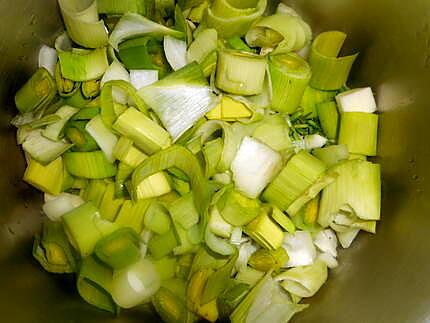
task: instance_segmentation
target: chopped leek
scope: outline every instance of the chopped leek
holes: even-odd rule
[[[253,268],[260,271],[265,272],[272,270],[276,271],[285,265],[289,258],[288,254],[284,248],[281,247],[273,251],[269,251],[265,249],[259,249],[250,257],[249,261],[249,265]]]
[[[191,227],[199,222],[199,214],[196,209],[192,193],[189,193],[170,204],[168,208],[171,216],[173,220],[181,225],[184,229],[189,230]]]
[[[98,48],[107,45],[108,39],[108,33],[103,21],[98,19],[97,0],[59,0],[59,5],[67,31],[71,38],[79,45],[90,48]]]
[[[310,84],[313,87],[320,90],[337,90],[346,84],[350,71],[354,62],[358,55],[357,54],[341,57],[337,57],[343,45],[346,38],[346,34],[339,31],[330,31],[328,32],[323,32],[316,37],[313,43],[309,59],[309,63],[312,69],[312,76]]]
[[[185,305],[182,300],[165,287],[161,287],[158,291],[153,297],[152,302],[157,312],[165,323],[186,322],[186,317],[187,315]]]
[[[229,96],[223,96],[220,103],[212,110],[206,114],[206,118],[210,120],[215,120],[234,121],[238,119],[244,118],[248,118],[252,116],[253,112],[246,104],[235,99]]]
[[[63,215],[76,208],[83,204],[84,200],[80,196],[72,194],[66,193],[62,193],[59,195],[54,197],[52,200],[46,201],[42,208],[47,217],[52,221],[59,221]]]
[[[220,89],[229,93],[241,95],[255,95],[259,94],[263,91],[263,87],[266,71],[267,63],[266,58],[258,55],[247,52],[243,52],[228,50],[224,50],[219,53],[216,76],[216,86]]]
[[[292,147],[292,143],[289,134],[290,128],[285,120],[282,116],[278,115],[271,116],[267,116],[258,124],[256,128],[252,134],[252,137],[256,139],[265,144],[274,150],[280,152],[284,151]]]
[[[341,118],[339,134],[339,144],[344,144],[348,146],[348,149],[351,154],[357,154],[369,156],[376,156],[377,152],[377,144],[378,122],[378,115],[374,114],[359,112],[347,112],[341,114]]]
[[[359,112],[374,113],[377,109],[375,99],[371,87],[361,88],[355,89],[340,93],[336,96],[336,100],[338,104],[339,108],[341,112]]]
[[[146,215],[151,203],[151,200],[142,200],[135,203],[127,199],[122,205],[121,209],[118,214],[115,220],[115,225],[122,227],[127,227],[132,228],[135,232],[139,234],[142,232],[144,225],[144,218]]]
[[[208,55],[212,52],[217,49],[218,44],[218,40],[217,31],[214,29],[206,29],[201,32],[196,37],[189,47],[187,53],[187,59],[189,63],[196,61],[201,64]]]
[[[218,102],[216,97],[211,90],[206,81],[198,64],[192,63],[161,80],[151,85],[140,90],[139,94],[143,99],[157,114],[160,119],[175,141],[187,130],[193,126],[196,122],[214,107]]]
[[[229,223],[234,226],[240,226],[245,225],[252,221],[260,212],[260,204],[258,200],[248,198],[239,192],[235,190],[230,190],[225,193],[217,203],[217,207],[222,217]]]
[[[277,207],[273,207],[272,209],[271,216],[274,221],[278,224],[286,231],[293,234],[295,233],[296,229],[294,224],[288,216],[279,209]]]
[[[136,90],[139,90],[144,87],[152,84],[158,81],[159,77],[158,74],[159,74],[158,70],[130,70],[130,80],[131,84],[135,87]]]
[[[172,253],[174,249],[178,246],[178,242],[175,234],[173,230],[169,230],[168,232],[162,235],[158,235],[152,238],[149,242],[148,248],[151,255],[156,259],[160,259]]]
[[[85,129],[93,138],[97,143],[100,148],[104,153],[108,161],[113,162],[115,159],[113,155],[113,152],[118,140],[117,136],[110,131],[105,125],[102,120],[101,116],[97,116],[87,123]]]
[[[61,193],[63,184],[64,168],[63,163],[63,159],[60,157],[50,163],[44,166],[35,160],[30,158],[25,172],[23,178],[24,181],[35,187],[43,192],[48,193],[53,195],[57,195]]]
[[[319,120],[320,120],[321,126],[328,139],[335,140],[337,139],[339,123],[339,115],[336,103],[331,101],[327,101],[319,104],[317,104],[317,112]]]
[[[115,219],[119,210],[124,202],[124,199],[120,198],[115,198],[115,183],[109,183],[106,188],[102,198],[99,205],[99,211],[102,218],[109,221],[113,222]]]
[[[270,56],[269,61],[269,68],[273,92],[272,107],[275,110],[283,112],[291,113],[295,112],[301,101],[306,88],[310,80],[312,72],[307,62],[296,54],[292,53],[290,54]]]
[[[163,36],[168,35],[179,39],[184,37],[184,34],[181,32],[167,27],[159,24],[144,17],[138,14],[134,13],[127,13],[121,17],[121,18],[110,35],[109,42],[114,49],[118,50],[118,45],[125,40],[139,37],[147,35],[159,36]]]
[[[284,265],[284,267],[292,267],[305,266],[313,264],[317,255],[316,251],[311,235],[308,231],[297,231],[293,234],[287,233],[285,235],[285,239],[283,242],[283,247],[287,252],[289,256],[289,260]]]
[[[123,65],[117,61],[113,61],[107,69],[104,74],[100,82],[100,86],[103,87],[107,82],[117,80],[121,80],[126,82],[130,82],[130,75]],[[114,86],[112,89],[112,95],[115,102],[122,104],[126,104],[128,100],[127,95],[123,90]]]
[[[61,97],[68,98],[72,97],[76,94],[79,89],[81,85],[80,82],[77,82],[64,78],[61,73],[61,69],[60,64],[56,64],[55,73],[55,79],[57,87],[58,92]]]
[[[66,105],[58,109],[55,113],[56,116],[60,117],[60,120],[47,126],[42,133],[43,136],[54,141],[56,141],[60,139],[60,135],[63,130],[64,127],[70,118],[80,110],[70,106]]]
[[[187,45],[185,41],[178,39],[168,35],[165,35],[163,45],[164,49],[166,58],[173,70],[178,70],[187,65]]]
[[[42,46],[39,51],[38,62],[38,67],[40,68],[44,68],[49,71],[52,76],[54,76],[57,63],[58,56],[56,51],[55,49],[45,45],[42,45]]]
[[[303,108],[304,114],[310,114],[311,117],[318,117],[318,112],[317,108],[318,104],[324,103],[326,102],[333,101],[338,91],[324,91],[312,88],[313,87],[308,86],[305,91],[302,98],[300,105]]]
[[[275,250],[281,247],[284,237],[284,233],[281,229],[268,215],[263,212],[255,219],[246,226],[245,231],[254,241],[263,247],[269,250]]]
[[[314,149],[312,153],[312,154],[325,163],[328,167],[332,167],[340,162],[349,158],[349,154],[348,147],[345,145],[334,145],[323,148]]]
[[[111,163],[106,159],[105,154],[101,151],[94,151],[92,152],[69,152],[64,155],[64,161],[68,172],[74,176],[79,177],[93,179],[100,179],[112,177],[117,173],[117,169],[115,165]]]
[[[232,225],[224,220],[216,207],[213,207],[210,213],[210,219],[208,225],[209,229],[215,234],[219,236],[224,238],[228,238],[232,235],[233,227]]]
[[[162,235],[166,233],[170,230],[171,226],[171,222],[168,211],[166,208],[159,203],[153,202],[150,206],[146,213],[144,218],[144,222],[145,228],[150,230],[158,234]]]
[[[128,12],[140,13],[141,14],[146,14],[148,9],[148,5],[144,2],[139,0],[123,0],[119,1],[115,0],[97,0],[97,8],[99,14],[106,14],[113,15],[124,14]]]
[[[55,95],[56,89],[55,81],[49,72],[44,68],[39,68],[33,75],[21,88],[15,95],[15,103],[18,110],[22,113],[30,112],[42,108],[51,102]]]

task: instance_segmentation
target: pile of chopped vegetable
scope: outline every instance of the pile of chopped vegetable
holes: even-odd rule
[[[347,36],[339,31],[323,32],[314,38],[310,26],[292,9],[280,3],[275,14],[267,15],[265,0],[156,0],[58,0],[66,29],[55,41],[55,49],[44,45],[39,52],[39,68],[14,97],[19,114],[12,121],[28,162],[23,180],[45,193],[43,229],[34,241],[33,255],[46,270],[53,273],[75,273],[78,292],[86,302],[114,314],[150,301],[164,322],[229,321],[234,323],[287,322],[296,313],[306,308],[306,298],[313,296],[327,280],[328,270],[337,266],[338,244],[348,249],[360,230],[373,233],[380,218],[380,166],[366,159],[377,154],[378,117],[371,88],[350,89],[345,85],[357,54],[338,56]]]

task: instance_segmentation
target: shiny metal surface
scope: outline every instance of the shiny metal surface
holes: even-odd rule
[[[430,186],[429,182],[430,146],[427,141],[430,122],[430,2],[426,0],[292,0],[286,2],[298,9],[316,30],[340,29],[348,33],[347,50],[360,50],[361,56],[353,71],[352,86],[371,85],[377,94],[381,116],[379,161],[383,164],[384,179],[383,196],[383,218],[378,227],[378,234],[374,236],[362,234],[349,250],[340,253],[340,267],[331,272],[329,281],[311,301],[311,307],[294,319],[294,323],[413,323],[430,322],[430,261],[426,258],[430,253]],[[55,0],[0,0],[0,104],[0,278],[0,304],[1,322],[13,323],[30,322],[158,322],[156,318],[148,316],[142,311],[125,312],[117,319],[93,308],[79,299],[72,278],[47,274],[31,258],[32,235],[39,230],[41,196],[20,180],[24,169],[22,154],[15,144],[14,131],[7,123],[15,112],[13,106],[13,94],[32,72],[36,63],[35,55],[41,43],[50,43],[61,27]]]

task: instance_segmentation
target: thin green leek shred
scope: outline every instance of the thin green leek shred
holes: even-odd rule
[[[113,300],[111,295],[112,277],[112,270],[99,262],[92,256],[83,259],[77,280],[77,288],[81,296],[86,302],[99,308],[110,312],[116,314],[119,312],[119,308]]]
[[[267,63],[266,57],[247,52],[242,52],[230,50],[222,50],[219,54],[217,66],[216,79],[215,83],[218,88],[229,93],[241,95],[256,95],[262,93],[266,73]]]
[[[217,203],[217,207],[221,215],[225,221],[234,226],[242,226],[247,224],[259,215],[261,206],[258,200],[248,198],[238,191],[234,190],[228,190],[219,200]]]
[[[76,93],[79,89],[81,85],[81,83],[77,82],[67,79],[62,76],[61,71],[60,64],[58,63],[56,64],[55,75],[55,79],[57,87],[58,93],[61,97],[66,97],[64,98],[70,97]]]
[[[331,167],[335,165],[344,160],[348,160],[350,156],[349,154],[348,147],[345,145],[334,145],[326,147],[312,150],[312,154],[322,161],[329,167]]]
[[[89,152],[98,150],[98,146],[96,142],[89,133],[85,129],[87,121],[71,121],[66,124],[64,133],[66,138],[73,144],[71,151],[80,152]]]
[[[107,181],[103,180],[91,180],[88,185],[84,192],[83,196],[84,200],[88,202],[92,202],[94,206],[98,208],[100,205],[107,187],[108,183]]]
[[[60,8],[67,31],[71,38],[78,44],[84,47],[91,48],[98,48],[107,45],[108,41],[108,33],[103,21],[98,19],[97,2],[99,1],[93,0],[88,1],[82,0],[59,0]]]
[[[339,124],[339,114],[336,103],[334,101],[322,102],[324,103],[317,104],[317,113],[323,130],[328,139],[335,140],[337,139]]]
[[[274,206],[270,215],[271,215],[272,219],[286,231],[290,233],[294,234],[296,230],[295,226],[291,219],[283,212],[278,208]]]
[[[168,232],[162,235],[156,235],[149,240],[148,248],[150,253],[154,259],[160,259],[172,253],[174,249],[178,246],[178,242],[174,230],[169,230]]]
[[[267,0],[248,0],[244,1],[240,0],[214,0],[211,6],[207,9],[206,18],[204,21],[209,28],[215,28],[218,32],[220,36],[227,39],[236,36],[244,36],[251,26],[265,11],[267,4]]]
[[[142,200],[135,202],[135,203],[127,199],[122,205],[121,209],[118,214],[115,220],[115,225],[121,227],[127,227],[133,229],[137,234],[141,234],[144,227],[144,218],[152,201],[150,200]]]
[[[327,102],[334,101],[335,98],[338,92],[336,91],[324,91],[312,88],[313,87],[308,86],[304,92],[300,106],[303,108],[304,114],[308,114],[312,117],[317,117],[318,113],[317,106],[320,104]]]
[[[118,15],[122,15],[128,12],[137,13],[144,15],[148,14],[147,13],[147,6],[146,1],[136,0],[120,0],[122,1],[114,0],[97,0],[97,9],[99,14]]]
[[[44,107],[50,103],[55,96],[56,92],[56,87],[55,82],[50,73],[44,68],[41,68],[36,71],[28,81],[22,86],[15,96],[15,104],[17,108],[21,113],[25,113],[40,109]]]
[[[144,218],[144,222],[145,228],[150,230],[157,234],[163,235],[168,232],[171,228],[171,222],[169,214],[167,209],[160,203],[154,201],[150,205],[146,213]]]
[[[109,235],[99,240],[94,248],[94,252],[98,259],[111,268],[115,270],[121,269],[133,264],[139,260],[141,255],[140,253],[139,244],[140,239],[137,233],[132,228],[120,228]]]
[[[191,227],[199,222],[199,214],[195,206],[194,198],[192,193],[190,193],[184,196],[183,196],[175,201],[171,204],[170,204],[168,208],[171,216],[174,221],[180,224],[183,228],[187,230],[191,228]]]
[[[305,90],[309,83],[312,73],[310,68],[307,62],[295,53],[288,54],[269,56],[269,68],[272,85],[272,109],[282,112],[290,113],[294,113],[300,104]]]
[[[236,251],[230,258],[224,266],[218,269],[211,275],[209,277],[202,295],[201,304],[206,304],[212,301],[217,299],[220,294],[228,287],[228,283],[231,277],[232,272],[238,257],[238,252]]]
[[[64,154],[64,161],[68,172],[74,176],[79,177],[91,179],[100,179],[112,177],[116,175],[117,171],[117,167],[106,159],[105,154],[101,151],[95,151],[91,152],[69,152]]]
[[[139,69],[158,70],[160,78],[162,78],[170,72],[170,66],[165,56],[162,42],[155,37],[150,37],[146,36],[141,38],[133,39],[125,41],[119,45],[119,49],[118,54],[121,61],[127,69]]]
[[[74,49],[70,51],[59,51],[58,53],[61,70],[61,74],[67,79],[79,82],[93,80],[101,78],[108,67],[107,51],[106,48],[99,48],[94,50]],[[79,90],[77,93],[82,94]]]
[[[59,157],[47,165],[43,165],[35,160],[30,158],[27,165],[23,178],[24,181],[35,187],[41,191],[49,194],[56,195],[61,194],[64,180],[64,166],[62,157]]]
[[[338,56],[346,38],[346,34],[339,31],[328,31],[320,34],[316,37],[312,45],[309,61],[312,71],[312,76],[310,84],[313,87],[320,90],[337,90],[346,84],[352,66],[358,55],[357,54],[341,57]]]
[[[72,273],[77,271],[77,257],[65,234],[61,223],[45,220],[43,224],[42,234],[36,236],[33,245],[33,256],[41,265],[46,271],[54,273]]]
[[[341,114],[341,120],[339,134],[339,144],[344,144],[348,146],[348,149],[351,154],[356,154],[368,156],[377,156],[378,124],[378,115],[369,113],[357,112],[347,112]]]
[[[114,183],[109,183],[107,186],[100,204],[99,207],[99,211],[102,218],[111,222],[114,222],[119,211],[121,207],[124,202],[124,198],[116,198],[115,185]]]

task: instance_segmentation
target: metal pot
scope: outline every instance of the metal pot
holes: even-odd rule
[[[316,31],[339,29],[348,33],[347,50],[359,50],[361,55],[352,72],[351,86],[371,85],[377,94],[381,120],[378,162],[382,163],[384,183],[383,188],[383,212],[377,235],[361,234],[351,248],[340,253],[340,266],[330,273],[330,280],[312,300],[310,308],[297,316],[293,322],[344,323],[383,323],[428,322],[430,318],[430,261],[426,260],[430,252],[429,234],[430,220],[429,176],[430,146],[427,141],[430,122],[430,2],[426,0],[403,1],[397,0],[292,0],[286,2],[298,9],[311,24]],[[86,304],[78,297],[72,277],[51,275],[43,271],[31,257],[32,236],[40,229],[41,213],[41,195],[21,181],[25,163],[21,151],[15,146],[14,129],[8,124],[14,112],[13,95],[35,69],[37,48],[43,43],[51,43],[54,37],[62,28],[56,0],[0,0],[0,107],[0,161],[0,304],[1,322],[34,322],[159,322],[158,318],[148,313],[145,308],[125,312],[117,319]]]

